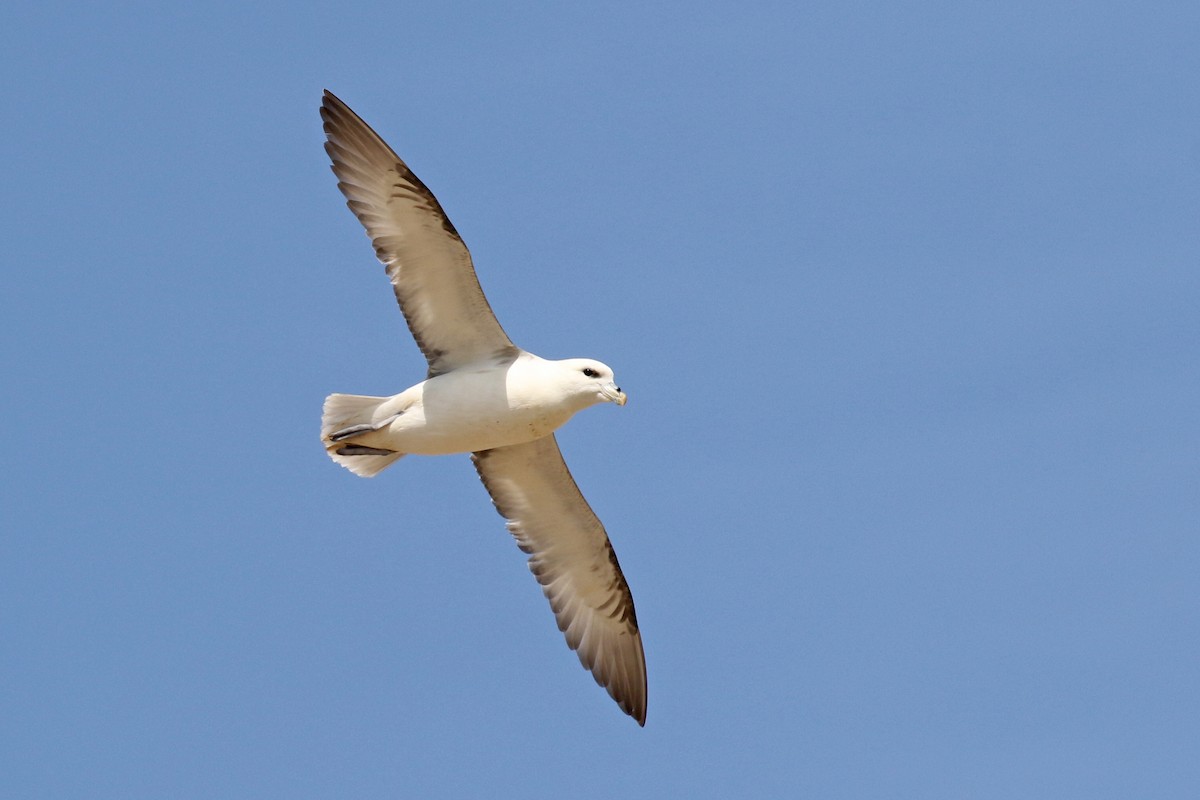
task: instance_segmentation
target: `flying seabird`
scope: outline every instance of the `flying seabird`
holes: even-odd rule
[[[622,710],[644,726],[646,717],[647,687],[645,660],[632,597],[604,528],[578,489],[561,455],[553,432],[578,411],[601,402],[627,403],[607,365],[591,359],[545,360],[514,345],[499,324],[480,287],[468,249],[434,195],[380,137],[336,96],[325,90],[321,110],[328,154],[349,208],[363,225],[386,271],[411,332],[428,363],[427,379],[391,397],[332,394],[324,402],[321,439],[331,459],[360,476],[372,477],[408,453],[430,455],[469,452],[479,476],[542,587],[569,646]]]

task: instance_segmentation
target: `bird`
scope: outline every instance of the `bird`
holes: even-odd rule
[[[324,91],[320,112],[331,166],[347,205],[366,231],[385,270],[407,325],[429,366],[425,379],[391,397],[331,393],[323,404],[321,439],[329,457],[358,476],[373,477],[406,455],[469,454],[482,483],[537,579],[568,645],[620,708],[642,726],[646,723],[647,679],[644,651],[632,595],[604,527],[579,490],[561,454],[554,432],[580,410],[603,402],[624,406],[628,400],[607,364],[589,358],[543,359],[511,343],[482,292],[469,250],[435,196],[370,126],[329,90]]]

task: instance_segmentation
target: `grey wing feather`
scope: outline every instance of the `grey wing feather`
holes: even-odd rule
[[[430,377],[484,359],[513,356],[518,352],[498,322],[481,290],[468,249],[433,194],[394,152],[366,123],[332,93],[325,91],[321,111],[327,141],[326,149],[348,206],[363,225],[385,267],[408,326],[428,362]]]
[[[553,434],[527,443],[474,453],[473,462],[498,511],[508,520],[507,527],[529,557],[529,567],[541,585],[568,645],[622,709],[644,726],[646,717],[647,689],[645,660],[632,597],[604,528],[579,491],[562,457]]]

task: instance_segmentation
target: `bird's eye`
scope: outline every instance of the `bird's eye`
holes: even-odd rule
[[[584,375],[590,378],[595,378],[599,376],[597,371],[590,367],[585,367],[582,371]]]

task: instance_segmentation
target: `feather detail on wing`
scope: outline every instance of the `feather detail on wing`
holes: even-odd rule
[[[518,352],[498,322],[481,290],[468,249],[433,194],[394,152],[365,122],[328,90],[320,108],[327,140],[326,149],[348,206],[364,226],[386,271],[412,334],[429,363],[429,376],[486,359],[512,356]]]
[[[569,646],[620,707],[643,726],[646,718],[647,688],[645,660],[632,597],[604,528],[579,491],[562,458],[553,434],[527,443],[474,453],[472,457],[479,475],[520,548],[529,554],[529,567],[541,585]]]

